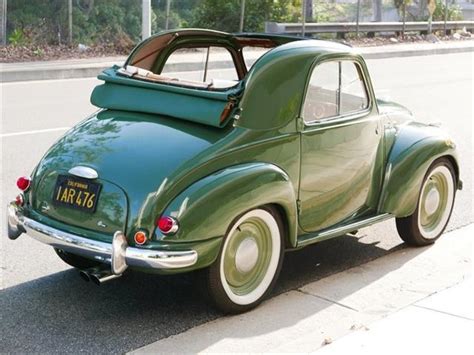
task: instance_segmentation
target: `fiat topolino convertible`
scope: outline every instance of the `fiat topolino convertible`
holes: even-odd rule
[[[180,30],[161,33],[144,41],[133,50],[123,66],[107,69],[98,77],[104,82],[93,90],[91,100],[100,110],[68,131],[45,155],[29,177],[20,177],[16,183],[22,191],[8,207],[8,236],[14,240],[24,233],[53,247],[61,259],[80,270],[84,278],[100,283],[120,276],[128,269],[154,273],[175,273],[199,270],[201,284],[219,310],[234,313],[249,310],[261,302],[275,283],[286,251],[345,234],[380,221],[394,218],[401,238],[408,244],[420,246],[432,243],[441,235],[449,220],[457,190],[462,187],[454,142],[439,127],[415,122],[410,112],[399,105],[375,98],[365,61],[352,48],[338,43],[260,34],[233,34],[204,30]]]

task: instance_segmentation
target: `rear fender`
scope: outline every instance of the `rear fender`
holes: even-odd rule
[[[453,162],[456,172],[459,172],[457,155],[454,143],[446,133],[437,127],[423,125],[414,123],[410,123],[399,127],[396,135],[394,144],[389,154],[386,166],[386,170],[379,208],[380,213],[390,213],[398,217],[405,217],[411,215],[415,211],[422,183],[425,175],[431,164],[437,159],[444,156],[448,157]],[[457,186],[460,186],[459,174],[457,174]]]
[[[155,233],[158,240],[173,242],[187,242],[204,240],[225,235],[233,220],[244,212],[263,205],[272,204],[278,205],[285,215],[283,216],[286,227],[289,244],[295,247],[296,243],[297,225],[296,220],[297,212],[295,190],[287,174],[277,166],[266,163],[248,163],[227,168],[204,178],[192,185],[175,198],[162,214],[175,217],[179,222],[179,231],[173,236],[162,236],[158,229]]]

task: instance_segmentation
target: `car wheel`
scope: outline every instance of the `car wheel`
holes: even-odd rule
[[[64,251],[60,249],[55,249],[55,250],[58,256],[66,263],[73,267],[82,270],[98,266],[102,263],[92,260],[73,254]]]
[[[408,244],[416,246],[422,246],[434,243],[441,235],[446,227],[452,212],[456,190],[456,181],[454,169],[450,161],[444,158],[441,158],[434,162],[428,171],[424,179],[420,192],[417,207],[413,214],[407,217],[395,219],[398,232],[401,238]]]
[[[249,211],[238,217],[230,227],[226,235],[219,255],[215,263],[203,271],[202,283],[206,294],[218,309],[226,313],[239,313],[247,311],[255,307],[266,297],[273,287],[277,279],[283,260],[283,237],[284,231],[280,215],[274,208],[266,207]]]

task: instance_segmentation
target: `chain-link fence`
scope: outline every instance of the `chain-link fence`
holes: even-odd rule
[[[432,20],[471,20],[474,9],[474,0],[232,0],[147,0],[151,5],[151,33],[173,28],[199,27],[231,32],[241,31],[252,32],[264,32],[266,22],[279,23],[327,23],[399,21],[425,21],[429,19],[428,2],[433,1],[436,6],[432,16]],[[86,46],[103,45],[126,51],[142,38],[142,0],[0,0],[0,10],[2,14],[0,40],[11,45],[82,45]]]

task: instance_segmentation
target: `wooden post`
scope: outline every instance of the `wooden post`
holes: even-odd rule
[[[142,0],[142,40],[146,39],[146,38],[150,37],[151,33],[151,0]]]
[[[243,32],[244,28],[245,9],[245,0],[241,0],[241,10],[240,19],[239,28],[239,32]]]
[[[6,28],[7,22],[7,0],[0,0],[0,45],[5,46],[7,43],[7,32]]]

